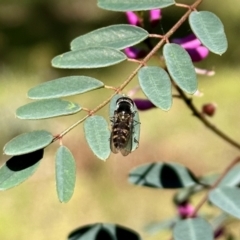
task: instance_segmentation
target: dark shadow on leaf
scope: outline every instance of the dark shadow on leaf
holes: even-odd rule
[[[127,239],[131,240],[129,239],[134,240],[139,240],[141,239],[139,235],[133,231],[129,229],[121,227],[122,226],[117,225],[116,232],[117,240],[123,240]]]
[[[189,170],[187,168],[188,173],[192,180],[198,184],[200,184],[200,182],[198,178]]]
[[[29,153],[17,156],[15,156],[10,159],[6,162],[6,165],[10,170],[15,171],[20,171],[30,167],[37,163],[38,161],[42,159],[44,151],[45,150],[42,149]]]
[[[153,163],[149,165],[144,172],[140,174],[138,173],[139,174],[134,173],[130,173],[129,176],[132,177],[136,177],[136,180],[134,184],[136,185],[140,185],[138,184],[143,180],[145,180],[145,178],[149,172],[153,169],[156,164],[154,163]]]
[[[146,181],[142,184],[142,186],[154,188],[159,188],[159,186],[153,184]]]
[[[171,189],[180,188],[184,187],[181,181],[181,180],[178,175],[172,167],[166,164],[165,163],[162,167],[160,174],[160,180],[162,184],[163,188],[169,188]]]
[[[79,228],[75,230],[68,235],[68,240],[75,240],[82,239],[83,234],[84,234],[92,229],[98,225],[101,225],[101,227],[98,232],[96,236],[92,239],[87,238],[89,239],[87,240],[121,240],[141,240],[140,236],[135,232],[132,230],[116,224],[98,223],[95,224],[87,225]],[[107,227],[107,226],[110,228],[115,229],[115,236],[111,235],[114,233],[111,233]]]
[[[98,232],[98,233],[95,239],[98,240],[114,240],[114,239],[108,231],[103,228]]]

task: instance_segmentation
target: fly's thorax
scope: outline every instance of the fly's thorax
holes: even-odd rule
[[[134,107],[134,104],[132,100],[130,98],[126,97],[121,97],[123,98],[119,98],[116,102],[116,111],[118,112],[125,111],[123,112],[128,112],[129,114],[133,112],[134,110],[133,111]]]
[[[127,112],[123,111],[124,112],[121,112],[117,114],[117,122],[123,122],[127,123],[131,121],[132,119],[132,113],[130,112],[131,113]]]

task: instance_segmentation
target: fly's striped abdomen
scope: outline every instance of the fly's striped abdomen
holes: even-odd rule
[[[117,123],[113,128],[113,133],[112,140],[115,147],[115,148],[120,149],[125,147],[129,139],[130,132],[130,128],[128,124],[124,123]]]

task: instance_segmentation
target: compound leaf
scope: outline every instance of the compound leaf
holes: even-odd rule
[[[84,123],[84,128],[85,136],[89,146],[93,152],[98,158],[102,160],[106,160],[109,157],[110,153],[110,140],[109,142],[110,134],[106,120],[103,117],[99,116],[92,116],[88,118],[87,118],[85,122]]]
[[[3,150],[6,155],[14,155],[12,156],[20,155],[36,151],[45,147],[51,143],[53,139],[53,138],[52,134],[44,130],[38,130],[36,131],[30,132],[19,135],[11,140],[5,145]]]
[[[28,91],[28,97],[32,99],[46,99],[64,97],[70,96],[83,93],[97,89],[103,87],[104,85],[102,82],[94,78],[86,76],[70,76],[68,77],[64,77],[49,81],[32,88]]]
[[[159,67],[155,67],[151,66],[149,67],[145,67],[141,68],[138,74],[139,82],[141,88],[150,101],[156,106],[166,111],[169,110],[172,104],[171,82],[169,76],[166,72],[166,71]]]
[[[30,176],[34,174],[38,167],[43,156],[43,149],[41,149],[34,152],[29,153],[18,156],[15,156],[8,160],[0,169],[0,190],[6,190],[16,186],[20,184],[30,177]]]
[[[52,61],[52,66],[58,68],[76,69],[87,68],[96,68],[105,67],[117,64],[127,59],[126,55],[120,51],[116,49],[109,48],[103,47],[89,47],[91,48],[86,48],[75,51],[71,51],[55,57]]]
[[[209,196],[209,200],[215,205],[224,211],[239,219],[240,219],[240,203],[239,199],[240,193],[240,189],[235,187],[229,187],[225,186],[227,187],[219,187],[210,191]]]
[[[220,55],[224,53],[227,49],[228,45],[227,39],[224,31],[224,27],[221,21],[216,15],[211,12],[205,11],[194,11],[190,14],[189,18],[189,22],[191,27],[193,31],[197,37],[202,43],[204,45],[212,52]]]
[[[166,188],[170,189],[183,188],[192,186],[196,185],[197,181],[196,177],[189,170],[183,166],[177,163],[164,163],[159,162],[157,163],[152,163],[143,165],[136,168],[131,171],[129,175],[129,181],[134,184],[148,187],[157,188]]]
[[[118,25],[112,25],[107,27],[101,28],[86,34],[78,37],[71,42],[71,50],[76,51],[74,50],[78,50],[82,48],[93,47],[108,47],[118,49],[120,50],[130,46],[132,46],[138,43],[139,43],[148,37],[148,32],[145,30],[139,27],[126,24],[120,24]]]
[[[76,177],[76,167],[75,160],[72,154],[68,148],[64,146],[60,146],[57,151],[56,156],[56,184],[58,197],[61,203],[62,202],[68,202],[71,198],[73,194],[75,185]]]
[[[169,73],[176,84],[184,91],[190,94],[193,94],[197,89],[197,79],[195,69],[193,65],[190,57],[186,50],[183,49],[180,45],[172,43],[168,43],[170,44],[165,44],[163,49],[163,53]]]
[[[175,1],[173,0],[150,0],[152,1],[146,0],[98,0],[98,5],[99,7],[107,10],[116,11],[136,11],[149,10],[159,8],[164,8],[169,6],[175,4]]]
[[[60,99],[43,99],[45,100],[34,101],[36,102],[29,103],[17,109],[16,112],[17,117],[21,119],[30,119],[32,120],[49,118],[61,116],[70,115],[78,112],[82,109],[81,108],[78,104],[68,101]]]
[[[193,219],[189,219],[178,221],[175,226],[173,230],[173,232],[174,240],[213,240],[214,238],[214,236],[212,228],[210,224],[205,220],[201,218],[191,218]]]

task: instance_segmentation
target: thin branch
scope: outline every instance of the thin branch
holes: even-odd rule
[[[205,195],[197,205],[194,210],[188,217],[190,218],[196,215],[197,213],[203,205],[208,199],[208,197],[209,191],[217,187],[223,179],[227,174],[236,164],[240,162],[240,158],[239,156],[233,160],[224,170],[223,172],[216,181],[211,187]]]
[[[216,134],[225,141],[227,142],[238,149],[240,149],[240,144],[234,140],[224,133],[209,121],[208,120],[195,106],[192,101],[192,99],[188,98],[186,95],[178,86],[174,85],[176,88],[179,94],[180,95],[187,106],[192,112],[194,116],[198,118],[204,125]]]
[[[218,186],[223,179],[227,174],[234,166],[240,162],[240,157],[238,156],[225,168],[223,172],[216,181],[210,188],[204,196],[197,205],[192,213],[188,215],[188,218],[192,218],[192,217],[196,216],[196,215],[200,209],[205,203],[208,199],[209,192]],[[172,236],[169,240],[173,240]]]
[[[54,138],[53,141],[55,141],[59,138],[61,138],[77,126],[84,121],[89,117],[95,113],[109,103],[113,96],[114,96],[119,92],[114,92],[109,98],[99,105],[88,114],[84,117],[69,127],[58,135],[58,137]]]
[[[138,66],[122,84],[118,87],[116,92],[109,97],[109,98],[92,110],[90,114],[87,115],[69,127],[61,133],[57,136],[59,137],[53,139],[53,141],[55,141],[60,138],[61,138],[85,120],[90,116],[94,114],[99,110],[108,104],[111,100],[113,96],[114,96],[126,87],[131,81],[142,67],[146,65],[146,64],[154,54],[158,53],[157,52],[168,39],[188,18],[188,17],[192,11],[191,9],[195,9],[203,0],[196,0],[179,20],[163,37],[158,43],[149,53],[141,62]]]
[[[136,63],[141,64],[142,64],[142,61],[140,60],[135,59],[131,58],[128,58],[127,61]]]
[[[151,38],[161,38],[161,39],[165,37],[163,35],[155,34],[149,34],[148,36]]]

